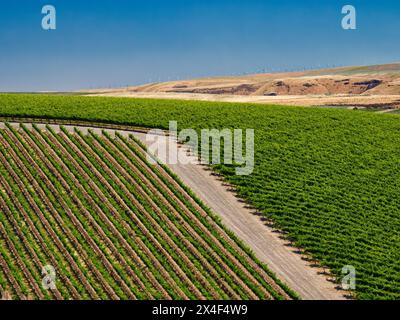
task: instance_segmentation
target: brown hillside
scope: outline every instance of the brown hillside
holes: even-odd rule
[[[332,69],[315,70],[303,72],[280,73],[248,75],[235,77],[219,77],[146,84],[141,86],[116,89],[102,89],[89,91],[89,93],[99,95],[137,97],[146,97],[221,101],[275,103],[313,105],[348,105],[382,107],[398,107],[400,98],[400,63],[392,64],[357,67],[344,67]]]

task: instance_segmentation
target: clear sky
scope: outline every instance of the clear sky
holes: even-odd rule
[[[72,90],[101,87],[133,85],[150,82],[218,75],[226,75],[258,72],[264,69],[268,71],[338,65],[364,65],[400,61],[400,1],[396,0],[215,0],[75,0],[0,0],[0,91]],[[47,4],[55,5],[57,12],[57,30],[45,32],[41,27],[41,8]],[[341,7],[347,4],[355,5],[357,12],[357,30],[342,30],[341,25]]]

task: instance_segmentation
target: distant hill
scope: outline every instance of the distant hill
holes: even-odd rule
[[[257,96],[292,95],[318,95],[323,94],[327,95],[338,94],[372,94],[385,95],[400,94],[400,63],[393,64],[355,67],[344,67],[332,69],[326,69],[301,72],[258,74],[233,77],[218,77],[157,83],[148,84],[140,86],[121,89],[101,90],[93,90],[96,92],[105,92],[127,90],[134,92],[190,93],[207,94],[253,95]]]
[[[384,106],[400,107],[400,62],[382,65],[345,67],[298,72],[257,74],[241,76],[217,77],[146,84],[141,86],[120,88],[121,89],[106,89],[90,90],[89,93],[101,95],[117,96],[186,99],[243,102],[275,103],[282,104],[313,105],[354,105],[380,107]]]

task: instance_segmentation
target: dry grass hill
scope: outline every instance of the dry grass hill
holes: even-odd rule
[[[400,107],[400,63],[360,67],[346,67],[299,72],[260,74],[233,77],[218,77],[157,83],[153,83],[135,87],[128,87],[117,89],[101,89],[88,91],[92,94],[110,96],[149,97],[219,101],[273,103],[311,106],[318,105],[349,106],[379,107],[384,109]]]

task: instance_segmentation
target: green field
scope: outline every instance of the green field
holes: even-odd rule
[[[148,127],[168,128],[168,121],[176,120],[180,129],[187,128],[255,128],[255,170],[251,176],[236,176],[232,167],[220,166],[215,168],[236,186],[240,195],[271,219],[288,237],[340,277],[342,266],[353,265],[357,272],[356,296],[360,299],[400,299],[400,118],[395,115],[370,113],[346,110],[182,101],[82,97],[70,96],[20,95],[0,95],[0,116],[16,116],[76,119],[126,124]]]

